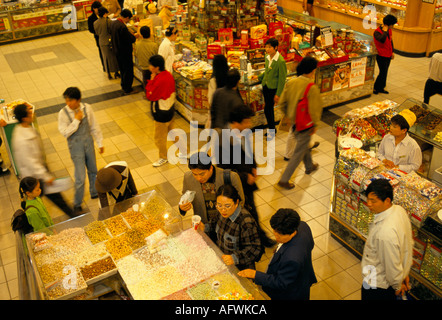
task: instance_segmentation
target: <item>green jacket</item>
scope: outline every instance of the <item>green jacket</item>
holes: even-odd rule
[[[276,94],[279,98],[281,96],[286,80],[287,74],[287,70],[286,63],[282,55],[280,53],[278,60],[272,62],[271,66],[269,68],[269,56],[266,56],[265,63],[265,71],[258,76],[259,81],[261,82],[262,86],[266,85],[270,89],[277,89]]]
[[[26,201],[26,207],[34,206],[26,210],[26,214],[29,224],[33,227],[34,231],[41,230],[54,224],[44,204],[40,197],[36,197],[35,199]]]

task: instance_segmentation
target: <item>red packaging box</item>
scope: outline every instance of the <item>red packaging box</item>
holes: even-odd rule
[[[271,22],[269,25],[269,36],[272,37],[282,34],[283,34],[284,31],[284,27],[282,22],[280,21],[276,22]]]
[[[218,39],[221,43],[228,44],[233,44],[233,32],[231,28],[222,28],[218,30]]]
[[[242,30],[241,32],[241,36],[240,41],[241,45],[247,46],[248,44],[249,37],[248,32],[248,30]]]
[[[261,39],[253,40],[249,40],[250,49],[264,48],[265,46],[265,42],[270,38],[267,36]]]
[[[209,59],[213,59],[215,55],[220,54],[222,54],[222,49],[221,45],[214,45],[212,44],[207,46],[207,58]]]

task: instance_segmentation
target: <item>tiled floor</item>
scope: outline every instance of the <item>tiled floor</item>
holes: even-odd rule
[[[105,154],[96,156],[99,168],[111,161],[121,159],[127,161],[133,173],[137,187],[141,192],[156,189],[176,208],[181,191],[183,173],[188,170],[186,165],[168,165],[158,168],[151,167],[158,154],[153,141],[153,122],[147,103],[140,94],[123,97],[119,94],[119,80],[109,80],[102,70],[94,40],[89,32],[83,31],[12,44],[0,46],[0,98],[10,101],[20,98],[26,99],[36,106],[40,131],[43,141],[49,168],[58,177],[73,175],[73,166],[69,154],[66,141],[57,131],[57,112],[63,105],[62,92],[69,86],[78,86],[83,92],[83,100],[92,104],[104,135]],[[320,163],[320,169],[311,175],[305,175],[301,164],[293,176],[297,188],[287,191],[275,186],[286,164],[283,160],[287,133],[278,133],[275,143],[276,153],[276,170],[273,174],[259,178],[258,183],[260,190],[256,192],[256,200],[261,221],[269,229],[269,218],[278,208],[285,207],[295,208],[312,229],[316,245],[313,252],[314,266],[319,282],[312,287],[311,298],[318,300],[360,299],[361,278],[359,261],[329,235],[328,228],[328,218],[334,149],[334,137],[328,120],[341,116],[348,110],[388,98],[401,103],[408,97],[421,100],[425,81],[428,74],[429,58],[407,58],[396,55],[396,59],[392,62],[388,80],[389,95],[378,95],[324,111],[324,119],[314,139],[321,144],[313,153],[314,161]],[[18,182],[16,176],[10,175],[0,178],[0,299],[18,299],[15,238],[10,228],[10,216],[19,207]],[[44,199],[52,217],[58,222],[68,217]],[[189,133],[189,123],[178,115],[175,120],[179,127]],[[86,193],[84,200],[90,210],[98,210],[97,200],[91,200]],[[258,269],[264,271],[271,255],[270,250],[258,264]],[[442,96],[433,96],[431,105],[442,107]],[[6,162],[9,162],[3,145],[0,150]],[[73,199],[73,191],[64,193],[68,199]]]

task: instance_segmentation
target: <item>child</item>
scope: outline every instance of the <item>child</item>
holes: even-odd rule
[[[58,117],[58,128],[60,132],[68,141],[68,146],[75,169],[75,185],[74,212],[77,214],[82,212],[81,204],[83,200],[86,171],[86,166],[89,180],[90,195],[92,199],[99,198],[95,186],[97,171],[96,159],[94,147],[94,139],[98,146],[100,154],[104,152],[102,133],[98,124],[95,119],[93,111],[89,104],[81,103],[81,93],[79,89],[75,87],[68,87],[63,94],[66,102],[66,106],[60,110]]]
[[[31,177],[24,177],[20,182],[19,191],[21,199],[21,207],[26,211],[26,215],[29,223],[33,228],[35,232],[36,231],[53,225],[53,222],[40,196],[41,192],[40,183],[38,179]]]

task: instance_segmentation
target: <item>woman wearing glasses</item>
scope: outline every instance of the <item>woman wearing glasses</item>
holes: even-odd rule
[[[216,207],[219,213],[216,229],[217,240],[216,242],[218,246],[224,254],[222,258],[226,265],[236,265],[239,270],[248,269],[248,268],[255,269],[255,262],[260,260],[265,248],[261,244],[256,222],[247,210],[241,207],[240,202],[240,197],[237,190],[231,184],[226,184],[217,189]]]

